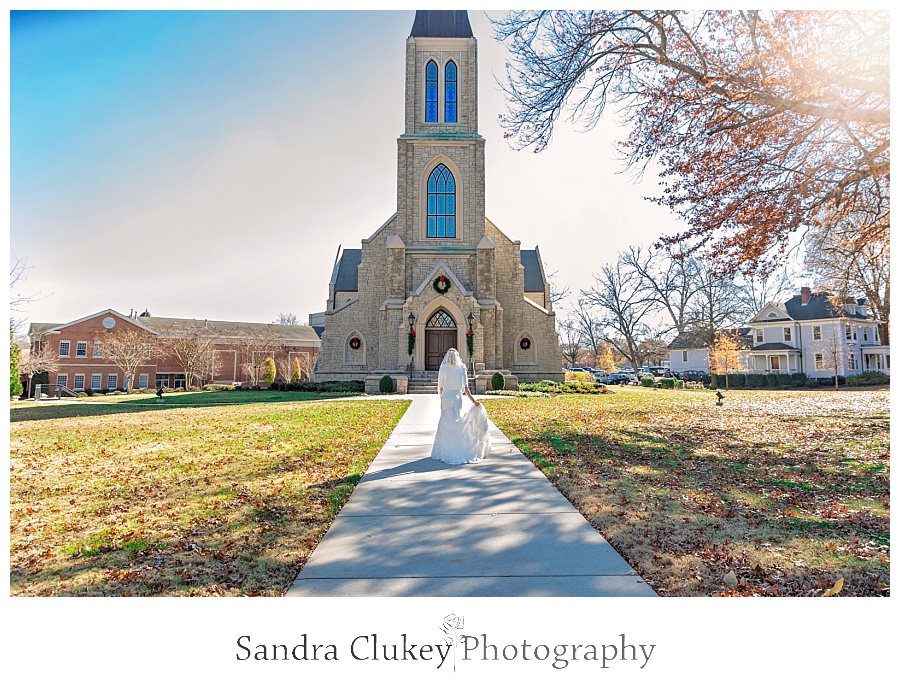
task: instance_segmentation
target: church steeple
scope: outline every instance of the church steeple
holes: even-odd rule
[[[484,235],[484,140],[478,132],[477,87],[477,45],[466,11],[418,10],[406,46],[405,132],[398,139],[398,211],[395,231],[407,246],[475,247]]]
[[[452,10],[417,10],[410,36],[416,37],[467,38],[472,38],[473,34],[466,11]]]
[[[476,43],[466,10],[417,10],[407,43],[405,136],[426,136],[438,138],[467,138],[478,137],[477,114],[477,58]]]

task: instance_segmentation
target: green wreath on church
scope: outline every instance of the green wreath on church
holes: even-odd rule
[[[441,276],[436,277],[432,284],[433,287],[436,292],[442,295],[446,294],[449,290],[451,286],[451,282],[443,275],[439,275]]]

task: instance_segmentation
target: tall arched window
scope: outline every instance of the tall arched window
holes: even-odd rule
[[[457,69],[456,65],[453,61],[449,61],[445,67],[445,122],[457,122]]]
[[[438,108],[438,69],[437,64],[433,61],[429,61],[426,67],[425,98],[426,109],[425,118],[425,122],[437,122]]]
[[[454,176],[442,162],[430,174],[427,187],[427,237],[438,238],[455,238],[455,208],[456,192]]]

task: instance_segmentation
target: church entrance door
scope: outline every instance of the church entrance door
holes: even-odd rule
[[[442,309],[437,311],[427,322],[425,334],[425,370],[438,370],[448,349],[455,347],[457,343],[457,332],[456,323],[447,312]]]

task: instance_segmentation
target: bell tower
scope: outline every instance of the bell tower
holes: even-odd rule
[[[466,11],[450,10],[418,10],[406,45],[405,130],[398,140],[398,230],[407,246],[476,246],[484,234],[484,141],[478,132],[477,81],[477,46]]]

